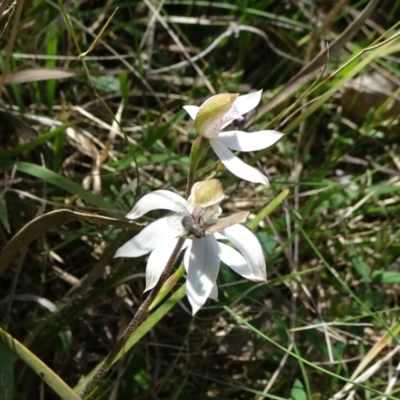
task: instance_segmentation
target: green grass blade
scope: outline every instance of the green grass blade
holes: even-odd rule
[[[281,204],[288,195],[289,193],[289,189],[285,189],[269,203],[258,213],[254,219],[247,224],[247,227],[251,230],[255,229],[256,226],[273,211],[277,208],[279,204]]]
[[[80,185],[48,169],[32,163],[22,162],[0,161],[0,169],[6,169],[11,170],[15,165],[18,171],[34,176],[44,181],[52,184],[66,191],[79,197],[88,203],[99,208],[113,216],[120,217],[125,213],[117,211],[115,207],[100,197],[86,190]]]
[[[80,400],[79,396],[52,370],[18,341],[2,329],[0,327],[0,340],[3,346],[4,346],[31,367],[34,372],[38,375],[64,400]]]
[[[78,122],[73,122],[66,125],[61,126],[51,131],[41,134],[38,138],[31,142],[20,145],[7,150],[1,151],[0,154],[0,160],[6,160],[16,156],[24,152],[27,152],[35,148],[41,144],[46,142],[64,133],[65,129],[71,126],[73,126]]]
[[[0,363],[0,399],[5,400],[12,400],[14,397],[14,357],[12,351],[0,341],[0,352],[1,356]]]

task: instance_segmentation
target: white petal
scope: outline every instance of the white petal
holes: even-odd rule
[[[264,255],[260,243],[254,234],[244,226],[237,224],[223,230],[221,234],[231,241],[244,257],[247,262],[252,273],[256,278],[257,280],[266,281],[266,267]]]
[[[175,238],[167,241],[161,246],[152,251],[149,257],[146,269],[146,286],[145,291],[152,289],[157,283],[177,243],[179,239]],[[186,240],[182,248],[182,250],[188,246],[191,242],[190,240]]]
[[[213,234],[216,239],[219,240],[226,240],[228,239],[219,232],[217,232]]]
[[[197,239],[193,239],[192,244],[185,253],[184,262],[187,273],[186,287],[188,299],[192,307],[193,316],[204,304],[209,296],[215,294],[216,279],[219,271],[220,260],[219,259],[219,247],[217,242],[213,235]]]
[[[255,275],[250,268],[246,260],[238,251],[227,245],[222,243],[218,243],[220,250],[220,259],[234,271],[238,274],[244,277],[245,279],[259,281],[260,277]]]
[[[283,135],[282,133],[272,130],[268,130],[264,131],[261,131],[249,133],[240,131],[234,131],[220,132],[218,136],[218,140],[223,143],[227,147],[233,150],[238,151],[255,151],[259,150],[264,149],[272,145],[280,139]]]
[[[190,116],[193,120],[194,120],[199,110],[199,107],[195,106],[187,105],[189,106],[183,106],[183,107],[185,110]]]
[[[259,103],[261,99],[262,90],[258,90],[260,91],[253,92],[246,95],[239,96],[235,101],[234,105],[240,115],[243,115],[248,112],[255,108]]]
[[[261,172],[245,163],[238,158],[221,142],[220,142],[218,137],[210,141],[210,144],[213,149],[222,162],[230,172],[242,179],[252,182],[267,185],[269,184],[268,178],[263,174]]]
[[[144,196],[137,202],[133,208],[126,216],[126,218],[131,219],[136,219],[140,217],[150,211],[157,209],[165,209],[173,211],[176,211],[176,205],[177,203],[185,207],[186,207],[186,200],[179,195],[173,192],[165,190],[157,190]]]
[[[221,130],[231,123],[233,120],[237,119],[253,109],[260,103],[262,90],[250,93],[246,95],[239,96],[235,101],[231,109],[228,114],[224,117],[222,127],[221,125],[220,130]]]
[[[184,234],[184,228],[178,225],[176,228],[169,222],[169,217],[164,217],[150,224],[146,227],[138,234],[118,249],[114,257],[122,257],[135,258],[144,255],[165,244],[165,241],[175,238]]]
[[[210,294],[209,297],[210,298],[214,300],[218,300],[218,289],[216,281],[213,286]]]

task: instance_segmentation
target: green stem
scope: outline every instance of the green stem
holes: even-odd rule
[[[187,181],[185,196],[186,200],[189,196],[194,183],[195,173],[199,164],[202,160],[205,155],[209,145],[208,141],[204,137],[199,135],[192,144],[190,156],[190,162],[188,174]]]
[[[181,265],[167,280],[164,284],[157,296],[154,300],[152,304],[150,306],[148,310],[149,312],[153,310],[170,292],[176,284],[184,274],[185,273],[185,269],[183,265]]]

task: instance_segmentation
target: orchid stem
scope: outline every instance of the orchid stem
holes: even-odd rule
[[[129,339],[145,319],[150,307],[158,295],[163,285],[169,277],[171,271],[177,260],[185,240],[182,236],[178,241],[160,277],[159,281],[139,308],[131,321],[114,347],[80,393],[82,399],[86,397],[96,386],[103,378]],[[191,149],[189,170],[188,175],[185,196],[186,200],[189,196],[194,182],[195,172],[200,161],[208,148],[208,144],[200,134],[194,142]]]
[[[203,136],[199,135],[195,140],[191,148],[190,159],[189,169],[186,188],[185,199],[189,199],[188,198],[191,192],[192,187],[194,183],[195,173],[198,166],[201,161],[205,155],[209,146],[208,142]]]
[[[79,394],[82,399],[86,397],[102,379],[108,371],[116,358],[131,336],[142,323],[146,316],[149,308],[161,289],[164,283],[168,278],[172,269],[176,262],[185,240],[186,239],[180,237],[164,269],[158,282],[137,311],[134,317],[131,321],[114,347],[96,372]]]
[[[192,154],[191,154],[190,158],[188,175],[187,178],[186,188],[185,195],[185,199],[188,199],[189,195],[190,195],[191,189],[194,183],[195,171],[196,169],[194,165]]]

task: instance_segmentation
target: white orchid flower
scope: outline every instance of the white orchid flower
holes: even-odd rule
[[[207,234],[207,227],[215,227],[221,210],[219,205],[223,197],[222,187],[218,180],[212,179],[194,185],[188,201],[177,194],[166,190],[158,190],[148,194],[139,200],[131,211],[125,217],[129,219],[136,219],[150,211],[158,209],[164,209],[172,211],[172,213],[151,223],[138,234],[117,250],[115,257],[123,257],[134,258],[150,253],[146,270],[146,286],[145,291],[152,289],[158,281],[164,268],[176,245],[179,237],[193,235],[185,240],[183,247],[185,249],[184,264],[187,274],[186,288],[188,299],[192,307],[193,316],[202,307],[208,298],[216,299],[218,295],[216,281],[220,266],[220,260],[246,279],[257,281],[266,281],[266,271],[265,260],[261,246],[253,233],[242,225],[236,224],[226,227],[215,234]],[[189,224],[183,222],[189,215],[195,229],[191,230]],[[218,240],[228,240],[239,250],[238,251]]]
[[[183,107],[194,121],[194,125],[198,133],[208,139],[211,146],[221,161],[232,173],[240,178],[254,183],[269,184],[268,178],[258,170],[250,166],[242,161],[233,154],[231,150],[238,151],[255,151],[267,148],[272,145],[281,138],[283,134],[273,130],[267,130],[250,133],[237,130],[221,132],[221,130],[235,120],[243,120],[242,116],[256,107],[260,102],[262,90],[241,96],[237,94],[226,93],[215,95],[210,98],[199,107],[190,105]]]

